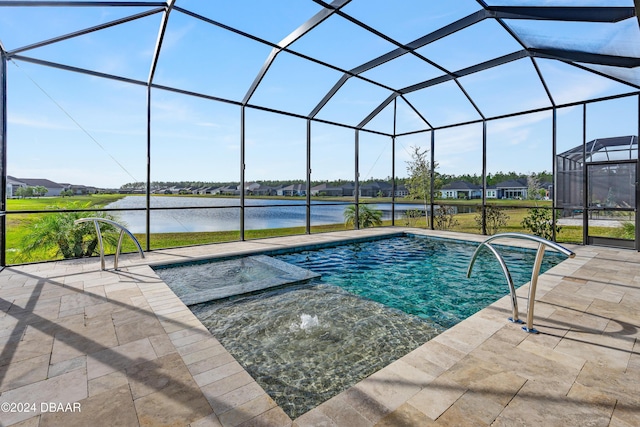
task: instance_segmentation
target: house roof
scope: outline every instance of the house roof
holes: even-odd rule
[[[482,186],[464,181],[455,181],[450,183],[443,186],[442,190],[477,190],[481,190]]]
[[[524,189],[528,188],[527,180],[525,179],[520,179],[516,180],[510,180],[501,182],[496,184],[496,188],[500,189],[511,188],[524,188]]]
[[[373,182],[365,183],[361,185],[360,184],[360,188],[385,189],[389,189],[393,186],[392,185],[386,182],[380,181],[377,181]]]
[[[10,184],[23,184],[25,183],[16,178],[11,176],[7,176],[7,183]]]
[[[311,188],[311,191],[333,191],[335,192],[342,191],[342,187],[331,186],[327,183],[323,183],[315,186]]]
[[[282,190],[292,191],[296,190],[295,191],[305,190],[306,188],[306,184],[292,184],[282,188]]]
[[[27,185],[33,187],[38,186],[42,186],[46,188],[55,189],[60,189],[64,188],[64,186],[55,182],[51,181],[47,179],[43,179],[35,178],[37,179],[27,178],[22,178],[18,179],[15,179],[19,182],[25,183]]]

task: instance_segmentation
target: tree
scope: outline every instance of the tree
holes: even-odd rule
[[[89,216],[84,212],[64,212],[47,214],[43,216],[31,226],[30,231],[21,241],[21,258],[26,259],[30,255],[40,252],[47,253],[54,250],[56,256],[61,256],[66,259],[72,258],[87,257],[97,253],[98,239],[94,225],[90,222],[74,224],[74,220]],[[116,247],[119,233],[114,227],[107,224],[101,224],[101,229],[104,242]],[[115,220],[114,216],[104,212],[90,212],[90,216]],[[66,207],[68,209],[85,209],[90,208],[90,203],[82,205],[76,202]]]
[[[487,205],[485,209],[485,220],[486,230],[489,235],[492,235],[497,233],[501,227],[505,227],[510,219],[509,215],[506,214],[502,208],[490,205]],[[479,206],[478,210],[478,214],[474,218],[478,228],[482,230],[482,210]]]
[[[360,204],[358,211],[358,220],[359,228],[365,228],[379,226],[382,224],[382,211],[373,209],[366,205]],[[356,220],[356,209],[355,205],[350,205],[344,210],[345,226],[348,227],[353,227]]]
[[[27,186],[23,187],[19,187],[14,194],[15,196],[24,198],[29,197],[37,197],[44,196],[48,191],[47,187],[41,186]]]
[[[419,147],[415,146],[411,146],[411,154],[412,160],[407,162],[407,171],[409,176],[405,184],[409,193],[409,198],[422,200],[423,201],[427,227],[429,223],[428,216],[428,205],[431,200],[431,164],[427,159],[428,149],[423,150]],[[433,167],[434,171],[438,165],[434,163]]]
[[[22,186],[18,188],[17,188],[14,194],[18,197],[24,198],[33,196],[33,187],[26,186],[22,187]]]
[[[538,200],[541,198],[541,184],[536,174],[533,173],[527,177],[527,199]]]
[[[40,185],[34,187],[34,196],[39,197],[46,195],[48,193],[48,189],[45,187]]]

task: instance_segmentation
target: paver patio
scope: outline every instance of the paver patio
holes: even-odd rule
[[[134,253],[120,258],[120,271],[101,271],[98,259],[53,262],[5,268],[0,274],[0,403],[16,403],[15,412],[0,411],[1,426],[80,426],[95,425],[150,426],[173,425],[210,426],[408,426],[453,425],[609,426],[627,427],[640,425],[640,342],[640,254],[633,251],[596,247],[568,246],[578,254],[539,277],[535,325],[541,334],[528,334],[507,320],[511,307],[507,296],[294,421],[289,418],[161,280],[148,265],[323,242],[402,231],[402,227],[287,237],[157,251],[140,260]],[[419,233],[480,241],[485,237],[418,230]],[[526,303],[528,285],[518,289],[521,317]]]

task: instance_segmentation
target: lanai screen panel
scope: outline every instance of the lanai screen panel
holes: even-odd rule
[[[276,179],[267,175],[271,165],[289,164],[290,178],[305,182],[332,176],[355,182],[370,170],[391,175],[393,157],[368,141],[393,141],[393,137],[430,142],[430,135],[436,134],[436,153],[453,153],[442,161],[453,159],[455,146],[437,135],[464,134],[464,129],[492,129],[514,116],[535,121],[538,113],[556,110],[558,123],[564,120],[561,112],[580,107],[578,103],[640,93],[640,30],[633,0],[589,0],[577,1],[453,0],[445,2],[362,0],[313,0],[206,2],[195,0],[155,1],[52,1],[0,3],[0,73],[8,86],[6,102],[0,105],[2,150],[9,154],[2,176],[22,175],[29,165],[19,147],[30,146],[34,152],[47,152],[51,164],[65,164],[79,152],[69,153],[69,141],[53,132],[26,141],[25,135],[42,135],[42,124],[53,123],[87,136],[94,153],[100,145],[108,152],[82,162],[101,161],[107,171],[122,170],[120,182],[102,181],[102,176],[114,176],[89,166],[74,175],[74,168],[36,168],[54,182],[90,184],[98,188],[115,187],[134,181],[145,183],[170,175],[183,180],[175,156],[184,164],[197,157],[214,159],[209,166],[192,167],[188,172],[200,181],[216,180],[223,170],[228,182]],[[581,149],[599,156],[610,155],[615,145],[593,150],[582,143],[616,136],[637,136],[637,112],[631,128],[620,134],[615,127],[592,137],[591,120],[608,121],[606,117],[586,115],[586,136],[578,129],[568,142],[558,130],[556,146],[557,177],[568,173],[579,186],[581,164],[590,160]],[[482,164],[507,171],[511,164],[500,164],[483,145],[483,135],[478,130],[461,146],[473,145],[477,173],[487,173]],[[164,126],[183,118],[184,105],[211,104],[184,118],[189,132],[172,138]],[[40,120],[33,113],[47,108],[15,95],[39,91],[54,112]],[[355,132],[360,132],[362,170],[356,171]],[[544,139],[527,141],[527,147],[554,144],[550,130]],[[72,82],[94,82],[100,97]],[[346,160],[321,162],[326,153],[340,153]],[[395,159],[395,175],[402,177],[405,171],[400,157]],[[87,117],[87,103],[98,104],[97,117]],[[581,205],[562,196],[557,207]],[[637,148],[614,149],[637,158]],[[335,127],[339,138],[318,131]],[[580,145],[583,158],[572,156],[572,148]],[[618,117],[617,107],[602,112]],[[256,117],[278,117],[272,121],[256,121]],[[130,151],[118,148],[131,139]],[[502,144],[493,133],[490,144]],[[580,194],[574,189],[561,194]],[[388,178],[370,175],[366,179]]]
[[[636,136],[604,138],[592,140],[561,153],[556,156],[557,180],[557,205],[566,208],[580,209],[583,205],[584,166],[593,163],[607,163],[612,164],[618,161],[627,161],[637,159],[638,148]],[[602,168],[592,169],[589,174],[600,174],[599,176],[607,175],[608,188],[616,188],[616,180],[620,180],[621,188],[628,188],[627,182],[629,178],[626,167],[620,168],[616,166],[603,166]],[[607,195],[598,194],[597,196],[589,195],[589,200],[598,200],[603,203]]]

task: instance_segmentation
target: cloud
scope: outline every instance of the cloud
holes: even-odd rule
[[[170,16],[169,21],[162,44],[162,51],[168,50],[172,50],[177,47],[181,47],[181,41],[195,28],[196,24],[195,22],[190,22],[186,25],[183,25],[179,27],[175,25],[171,25],[176,21]]]
[[[204,127],[218,128],[221,128],[221,125],[217,123],[211,122],[199,122],[194,124],[197,126]]]
[[[571,73],[567,70],[562,70],[556,67],[555,71],[559,74],[555,77],[562,79],[561,84],[557,84],[552,93],[554,100],[559,103],[593,99],[603,95],[612,89],[616,83],[613,81],[595,74],[584,72],[577,77],[575,73]]]
[[[8,124],[42,129],[57,130],[77,130],[77,126],[66,125],[60,121],[54,121],[50,118],[32,117],[27,117],[22,115],[9,112],[7,120]]]

